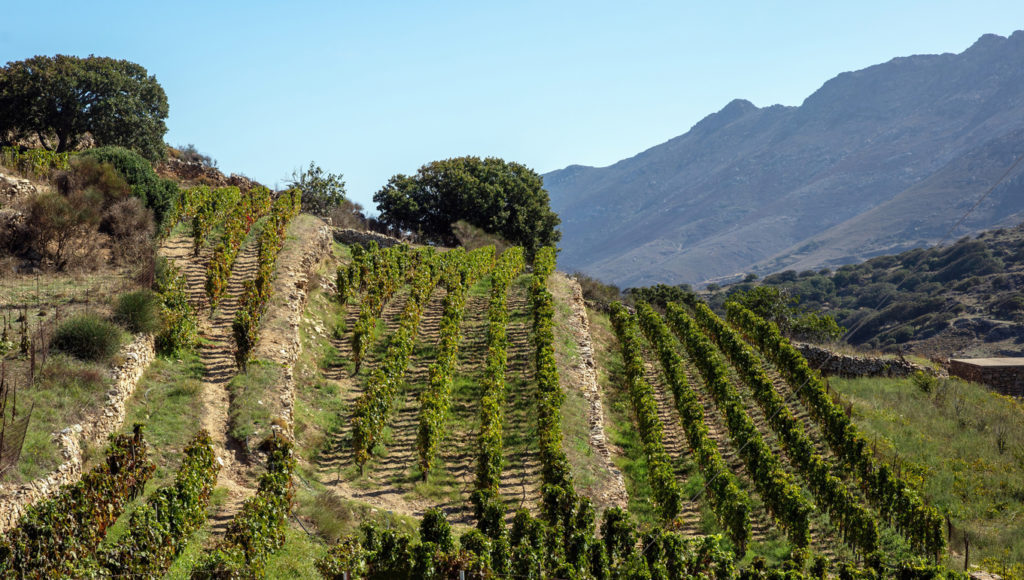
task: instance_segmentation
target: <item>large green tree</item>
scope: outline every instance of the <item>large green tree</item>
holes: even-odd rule
[[[63,55],[41,56],[9,63],[0,70],[0,138],[13,140],[32,135],[38,136],[44,147],[60,152],[74,149],[86,133],[91,134],[97,145],[116,145],[132,149],[152,160],[162,158],[166,152],[163,137],[167,130],[164,120],[169,116],[167,98],[162,86],[143,67],[130,61],[92,56],[85,58]]]
[[[555,229],[561,221],[551,209],[549,197],[538,174],[524,165],[499,159],[468,156],[432,162],[421,167],[415,176],[394,175],[383,188],[374,195],[381,222],[391,228],[416,233],[430,242],[452,245],[458,243],[451,226],[456,222],[464,221],[523,247],[530,259],[539,247],[557,244],[562,234]]]

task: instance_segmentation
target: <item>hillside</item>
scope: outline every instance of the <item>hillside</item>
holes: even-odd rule
[[[962,53],[904,57],[832,78],[797,107],[773,106],[761,108],[738,99],[693,126],[687,133],[605,168],[573,166],[544,175],[554,209],[562,216],[561,268],[580,271],[624,287],[728,280],[742,273],[831,267],[938,242],[1024,152],[1024,31],[1005,38],[987,34]],[[1024,166],[1018,164],[952,235],[957,237],[995,227],[1015,225],[1024,219]]]
[[[1011,514],[1019,510],[1022,408],[975,385],[937,379],[925,392],[909,381],[830,385],[789,354],[787,344],[757,319],[731,312],[725,321],[700,304],[603,312],[587,309],[578,282],[555,270],[551,247],[526,264],[523,251],[410,246],[377,234],[334,229],[300,210],[299,193],[223,185],[178,188],[159,228],[149,230],[159,261],[120,264],[115,230],[80,230],[100,245],[94,260],[57,265],[53,242],[39,247],[43,254],[5,254],[0,302],[5,338],[1,378],[17,378],[18,398],[1,396],[6,433],[33,408],[24,459],[0,479],[0,575],[115,576],[319,578],[329,568],[368,577],[485,577],[489,574],[557,578],[644,577],[666,570],[685,578],[715,567],[723,580],[786,567],[797,578],[882,574],[924,579],[962,564],[964,537],[971,538],[971,560],[1019,574],[1024,534]],[[1023,234],[1014,229],[917,256],[936,272],[920,286],[991,274],[997,262],[1015,280]],[[116,352],[91,360],[51,338],[80,313],[108,329],[97,341],[114,343]],[[16,182],[18,193],[2,208],[29,227],[41,218],[22,209],[59,193],[60,174]],[[158,302],[157,325],[138,327],[123,316],[125,297],[151,288]],[[96,167],[72,159],[67,170],[82,176]],[[909,419],[932,404],[935,422]]]
[[[710,294],[709,301],[719,305],[729,293],[759,284],[782,288],[807,308],[828,313],[849,330],[845,339],[851,344],[879,348],[898,348],[936,358],[1024,356],[1024,302],[1019,291],[1024,285],[1024,223],[1013,227],[994,230],[941,246],[911,250],[902,253],[875,257],[860,264],[843,266],[835,270],[788,270],[767,276],[758,282],[726,286]]]

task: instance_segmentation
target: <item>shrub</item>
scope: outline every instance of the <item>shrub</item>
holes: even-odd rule
[[[34,251],[38,257],[51,261],[56,270],[63,270],[74,264],[89,263],[100,246],[95,235],[99,220],[96,200],[90,198],[87,194],[77,193],[68,197],[55,193],[44,193],[34,197],[29,201],[25,211],[25,219],[22,227],[25,244],[22,250]]]
[[[93,314],[82,314],[69,319],[60,324],[54,334],[51,344],[52,348],[71,355],[83,360],[100,361],[108,359],[114,355],[121,346],[123,335],[121,330],[115,325]]]
[[[160,297],[154,292],[147,290],[140,290],[123,294],[118,297],[113,319],[132,333],[155,333],[161,330],[162,324],[160,313],[161,303]]]
[[[141,199],[146,206],[152,209],[158,223],[162,221],[165,215],[171,208],[179,192],[177,184],[170,180],[159,178],[149,160],[130,150],[115,146],[108,146],[88,150],[80,154],[81,157],[90,158],[112,165],[130,186],[133,194]]]

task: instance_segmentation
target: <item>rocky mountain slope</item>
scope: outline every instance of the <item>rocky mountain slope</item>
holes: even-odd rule
[[[797,107],[773,106],[762,108],[738,99],[696,124],[685,134],[606,168],[571,166],[543,176],[554,207],[562,219],[561,269],[581,271],[623,286],[724,280],[743,272],[767,273],[788,268],[806,269],[857,262],[870,257],[934,243],[992,227],[1015,225],[1024,219],[1024,163],[1013,165],[1024,152],[1024,31],[1006,38],[987,34],[962,53],[903,57],[858,71],[838,74]],[[1010,169],[1009,173],[954,232],[949,229]]]

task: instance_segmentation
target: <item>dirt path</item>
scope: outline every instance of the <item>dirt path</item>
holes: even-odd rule
[[[227,498],[212,518],[214,537],[221,535],[230,521],[239,510],[243,501],[254,493],[246,475],[248,466],[240,446],[228,437],[230,398],[227,385],[237,372],[234,356],[234,342],[231,326],[244,281],[255,277],[257,261],[257,247],[254,238],[242,247],[236,260],[225,294],[211,319],[204,288],[206,256],[202,254],[197,258],[192,255],[192,240],[187,237],[178,237],[168,241],[161,250],[162,255],[174,260],[186,274],[190,296],[199,310],[200,333],[202,341],[198,354],[205,368],[202,384],[202,410],[201,425],[210,433],[218,461],[222,466],[217,485],[228,490]]]

